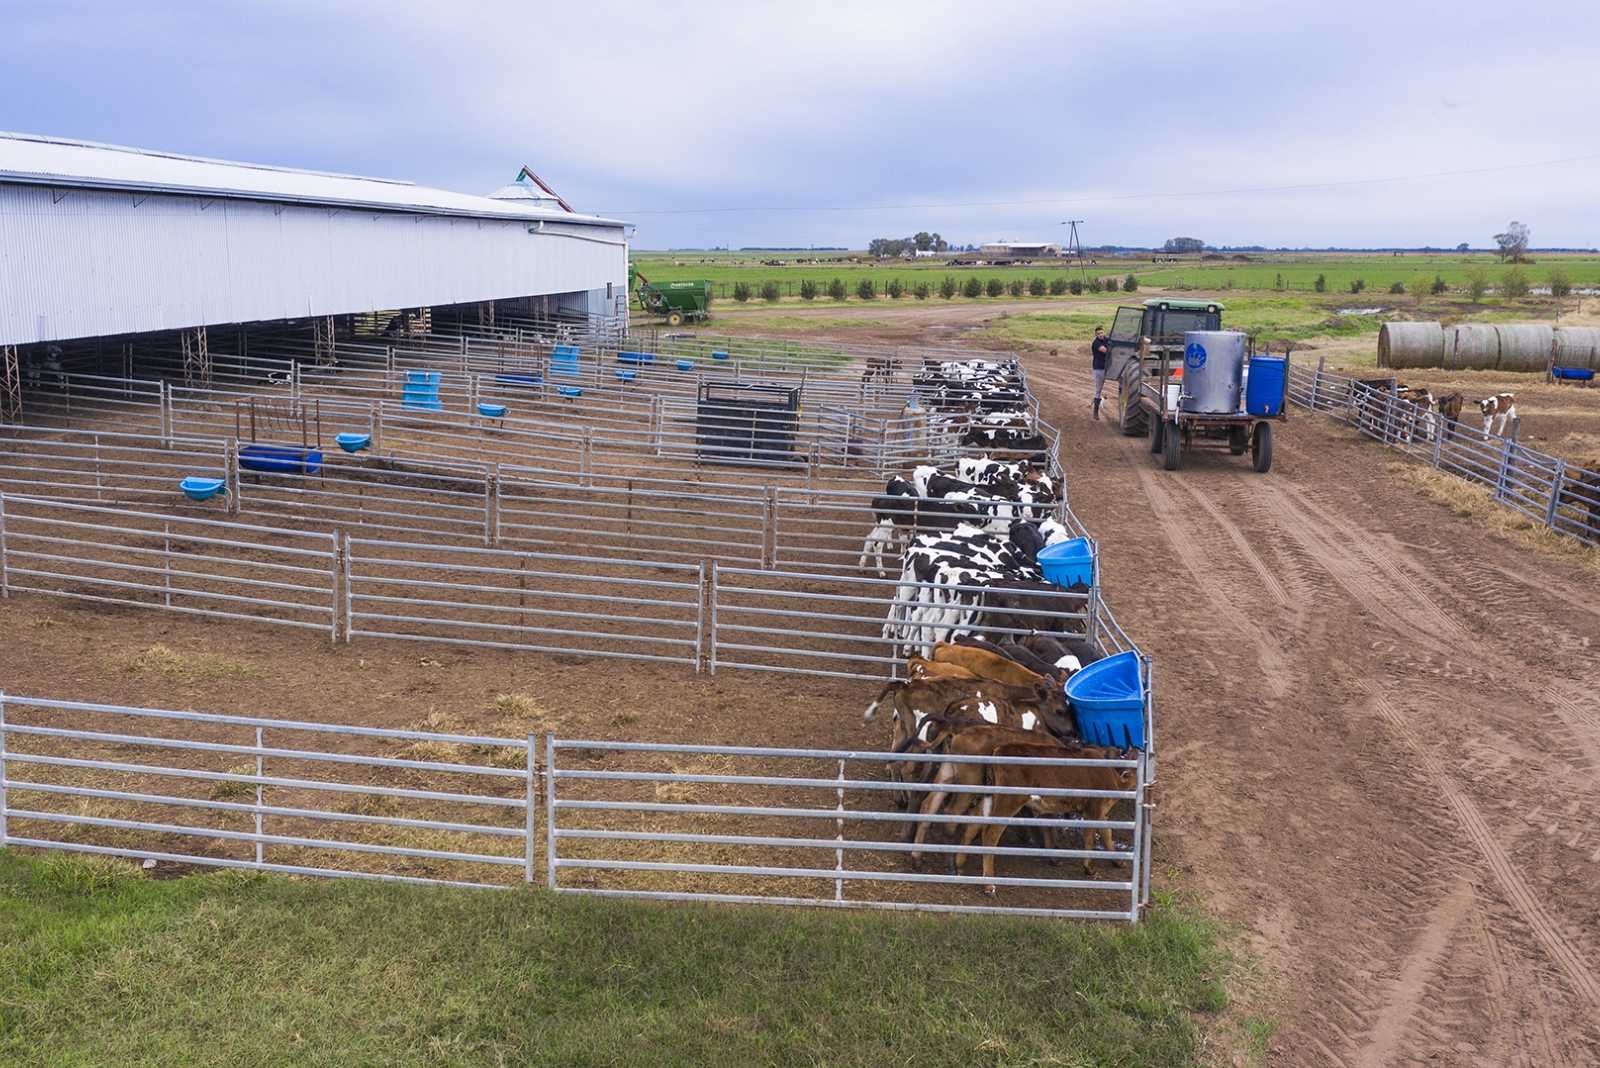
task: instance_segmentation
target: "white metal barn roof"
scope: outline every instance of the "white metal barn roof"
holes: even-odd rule
[[[449,192],[401,182],[221,161],[28,135],[0,134],[0,343],[19,343],[555,294],[600,293],[627,285],[627,249],[622,222],[520,202]]]

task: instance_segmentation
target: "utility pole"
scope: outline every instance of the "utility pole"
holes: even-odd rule
[[[1080,274],[1084,281],[1087,281],[1086,269],[1084,263],[1084,254],[1078,232],[1078,225],[1086,221],[1079,219],[1061,221],[1060,225],[1068,225],[1070,229],[1067,249],[1067,253],[1070,257],[1075,251],[1080,268]]]

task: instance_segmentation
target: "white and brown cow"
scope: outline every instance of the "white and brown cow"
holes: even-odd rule
[[[1483,432],[1486,434],[1490,433],[1491,424],[1498,421],[1498,426],[1494,432],[1503,436],[1508,422],[1516,419],[1515,394],[1507,392],[1503,392],[1479,401],[1479,407],[1484,419]]]

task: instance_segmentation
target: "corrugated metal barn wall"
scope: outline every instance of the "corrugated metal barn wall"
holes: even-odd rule
[[[18,343],[463,302],[591,290],[626,285],[626,250],[620,228],[546,223],[542,233],[529,233],[531,223],[286,205],[226,199],[0,185],[0,343]]]

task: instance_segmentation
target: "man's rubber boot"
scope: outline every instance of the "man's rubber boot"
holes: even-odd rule
[[[1092,409],[1093,419],[1098,420],[1100,417],[1100,408],[1101,402],[1100,398],[1095,398],[1092,402]]]

